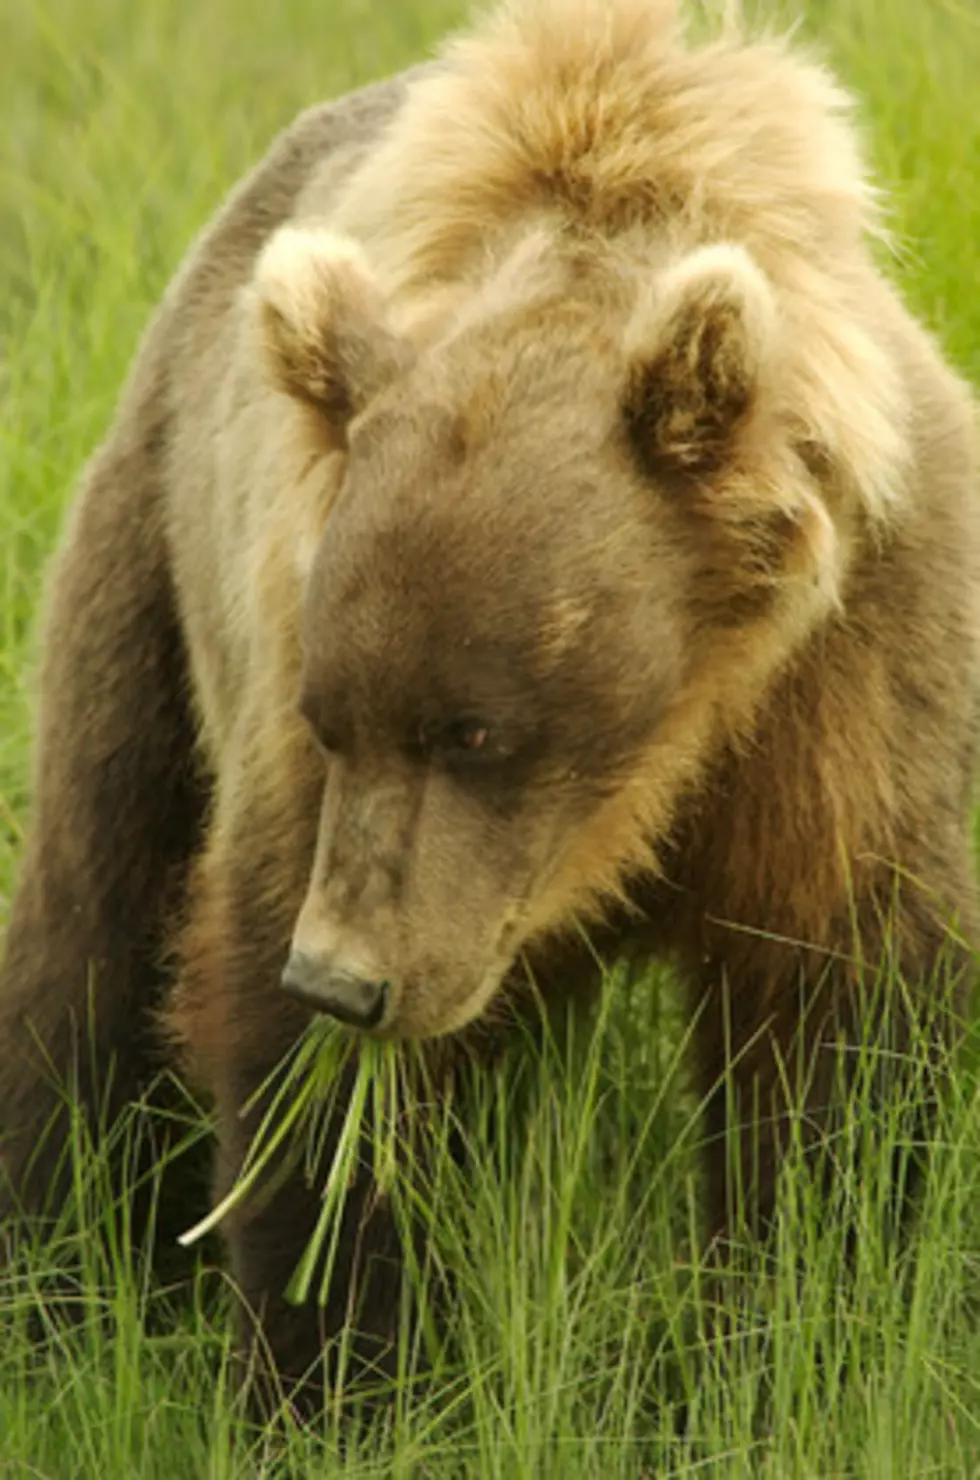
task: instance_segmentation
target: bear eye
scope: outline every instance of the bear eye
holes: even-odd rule
[[[490,727],[478,719],[463,719],[447,726],[440,737],[441,747],[445,750],[473,755],[479,752],[487,753],[490,749]]]
[[[518,750],[512,738],[480,717],[465,717],[445,725],[434,739],[432,748],[448,767],[457,769],[500,766],[514,759]]]
[[[416,761],[427,763],[435,759],[451,766],[467,766],[473,764],[487,764],[508,759],[512,753],[512,748],[502,742],[500,735],[489,722],[479,717],[467,716],[445,723],[419,726],[406,742],[406,752]]]

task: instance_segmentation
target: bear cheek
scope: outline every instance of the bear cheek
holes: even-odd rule
[[[396,1035],[408,1037],[435,1037],[455,1032],[482,1015],[495,998],[519,951],[528,880],[523,871],[519,876],[490,874],[471,858],[468,869],[461,863],[453,889],[424,888],[414,907],[410,902],[400,923],[409,946],[408,958],[416,958],[403,979],[392,1026]]]

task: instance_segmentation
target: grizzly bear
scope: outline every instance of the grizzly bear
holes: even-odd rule
[[[43,646],[33,821],[6,939],[0,1006],[3,1214],[41,1207],[57,1173],[58,1135],[37,1136],[57,1105],[56,1070],[93,1114],[101,1077],[116,1108],[133,1099],[173,1039],[218,1119],[217,1189],[235,1176],[257,1115],[239,1113],[317,1011],[362,1032],[433,1042],[442,1062],[491,1050],[508,1017],[594,996],[604,958],[669,959],[690,996],[709,1133],[708,1234],[730,1229],[732,1141],[744,1140],[759,1220],[773,1213],[786,1068],[805,1049],[799,1108],[815,1135],[841,1092],[828,1048],[882,1031],[949,1033],[964,990],[977,923],[969,830],[980,672],[980,536],[972,399],[874,263],[883,230],[842,93],[823,67],[777,39],[689,41],[671,0],[519,0],[449,45],[436,63],[304,114],[232,197],[189,255],[146,335],[111,431],[89,464],[53,573]],[[335,1288],[323,1311],[283,1297],[319,1202],[298,1171],[227,1220],[231,1272],[282,1377],[300,1379],[352,1309],[365,1363],[388,1351],[398,1314],[399,1244],[389,1208],[364,1171],[352,1197]],[[867,986],[882,965],[903,990],[883,1006]]]

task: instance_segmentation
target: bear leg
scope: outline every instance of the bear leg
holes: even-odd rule
[[[119,435],[96,455],[85,477],[62,550],[54,564],[43,642],[32,820],[0,969],[0,1222],[19,1209],[31,1215],[60,1207],[71,1178],[65,1155],[65,1089],[81,1109],[92,1132],[137,1098],[163,1063],[152,1020],[166,976],[162,963],[166,915],[177,900],[205,806],[205,788],[194,764],[194,729],[187,702],[188,675],[158,508],[155,438]]]

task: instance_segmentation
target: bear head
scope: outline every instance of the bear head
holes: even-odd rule
[[[656,862],[678,798],[721,733],[742,724],[768,680],[835,602],[842,544],[822,486],[824,470],[780,397],[785,344],[776,290],[743,246],[716,242],[648,262],[541,228],[529,230],[451,310],[407,329],[358,245],[324,230],[282,227],[262,255],[252,289],[268,373],[309,425],[341,481],[305,585],[301,709],[323,757],[325,780],[316,857],[284,981],[303,997],[342,1018],[385,1034],[425,1038],[456,1030],[485,1012],[523,951],[558,932],[579,928]]]

